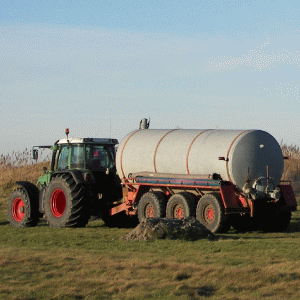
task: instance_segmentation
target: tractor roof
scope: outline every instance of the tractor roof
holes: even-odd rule
[[[58,141],[57,144],[88,144],[86,143],[91,144],[118,144],[118,140],[117,139],[103,138],[65,138]]]

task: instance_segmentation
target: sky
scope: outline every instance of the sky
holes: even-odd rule
[[[300,1],[280,0],[188,0],[184,1],[134,0],[84,0],[45,1],[41,0],[0,0],[0,155],[30,148],[34,145],[50,145],[64,136],[65,127],[70,129],[70,137],[106,137],[122,139],[127,133],[138,128],[140,120],[146,117],[151,119],[150,128],[243,129],[261,129],[270,133],[281,143],[300,146],[300,98],[299,94],[300,64]]]

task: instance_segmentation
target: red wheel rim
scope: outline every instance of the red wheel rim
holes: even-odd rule
[[[177,203],[173,206],[173,217],[177,219],[181,219],[184,218],[184,210],[182,206],[183,205],[181,205]]]
[[[51,197],[50,202],[52,214],[56,217],[60,217],[64,214],[66,207],[66,198],[64,193],[61,189],[57,189],[52,193]]]
[[[215,214],[214,209],[212,205],[208,204],[204,209],[204,218],[207,223],[209,223],[213,222],[214,218],[215,218]]]
[[[23,200],[20,198],[15,198],[13,202],[12,209],[12,215],[15,221],[19,222],[23,219],[25,212],[25,206]]]
[[[149,203],[148,203],[145,208],[145,217],[148,218],[154,218],[155,212],[154,207]]]

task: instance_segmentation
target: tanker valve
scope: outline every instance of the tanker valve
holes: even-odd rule
[[[279,188],[278,187],[274,189],[276,190],[271,191],[269,194],[271,198],[275,199],[275,202],[279,201],[281,197],[281,193]]]
[[[246,182],[246,183],[243,188],[243,190],[242,188],[243,192],[245,195],[246,196],[251,199],[255,200],[257,197],[256,189],[250,186],[249,187],[249,182]]]

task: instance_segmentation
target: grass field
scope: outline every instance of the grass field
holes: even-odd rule
[[[4,175],[13,172],[13,178],[35,181],[43,165],[36,166],[26,166],[19,169],[2,169],[0,188],[0,267],[0,299],[28,300],[49,299],[253,299],[300,299],[300,253],[299,249],[300,227],[300,211],[293,213],[292,221],[286,232],[278,233],[265,233],[259,232],[237,233],[232,230],[227,234],[217,234],[217,241],[202,240],[191,242],[176,240],[162,240],[135,242],[120,239],[132,229],[114,229],[105,227],[102,221],[91,221],[86,228],[67,228],[51,229],[42,219],[37,227],[20,229],[13,228],[8,224],[6,214],[6,204],[7,198],[13,187],[13,180]]]

